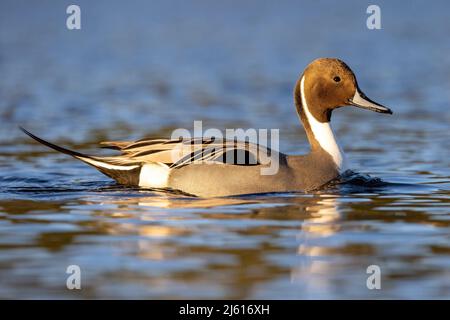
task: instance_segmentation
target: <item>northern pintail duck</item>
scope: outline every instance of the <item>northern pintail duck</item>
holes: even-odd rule
[[[51,148],[74,157],[94,167],[120,184],[159,189],[170,189],[197,196],[208,197],[277,192],[310,191],[318,188],[339,176],[345,166],[343,153],[337,142],[330,126],[332,111],[343,106],[353,106],[381,113],[393,114],[390,109],[368,99],[359,88],[354,73],[342,60],[321,57],[308,65],[296,83],[294,90],[294,100],[297,112],[306,132],[311,148],[310,154],[302,155],[287,155],[258,144],[210,138],[176,139],[144,139],[132,142],[103,142],[102,146],[122,151],[120,156],[91,156],[63,148],[39,138],[22,128],[24,132],[37,141]],[[247,158],[253,158],[253,162],[235,164],[225,161],[223,147],[228,152],[244,152]],[[261,174],[261,170],[269,166],[270,161],[278,161],[279,165],[276,174]]]

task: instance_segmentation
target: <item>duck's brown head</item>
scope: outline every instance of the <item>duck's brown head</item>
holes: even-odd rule
[[[313,61],[307,67],[297,83],[295,90],[296,99],[302,100],[302,93],[308,107],[309,112],[320,122],[329,122],[332,110],[344,106],[353,106],[371,110],[376,112],[392,114],[391,110],[367,98],[363,92],[359,89],[355,75],[349,67],[341,60],[332,58],[321,58]]]

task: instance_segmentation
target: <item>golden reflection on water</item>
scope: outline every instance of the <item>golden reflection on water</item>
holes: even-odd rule
[[[324,195],[284,198],[281,207],[258,208],[252,215],[253,218],[269,219],[278,214],[284,218],[291,212],[296,219],[302,221],[301,227],[298,232],[295,240],[300,243],[296,251],[292,251],[292,255],[301,255],[301,263],[290,270],[292,283],[299,282],[309,287],[314,286],[315,289],[326,288],[327,284],[327,277],[311,277],[311,275],[325,274],[333,272],[331,265],[320,258],[327,255],[327,248],[316,245],[310,240],[317,238],[329,237],[339,231],[339,220],[341,216],[339,212],[339,200],[337,196]],[[121,212],[111,213],[115,217],[126,216],[123,212],[149,209],[153,208],[172,209],[196,209],[213,208],[249,204],[262,204],[266,202],[273,202],[274,198],[268,199],[263,197],[254,199],[236,198],[231,197],[206,199],[186,197],[176,197],[162,194],[157,196],[145,197],[138,197],[116,200],[112,200],[107,203],[116,205],[120,207]],[[148,241],[148,239],[161,240],[187,236],[196,232],[195,228],[191,229],[180,223],[176,225],[156,225],[140,224],[126,225],[125,229],[133,230],[142,238],[137,242],[136,255],[143,259],[162,260],[171,258],[173,254],[168,254],[167,248],[158,242]],[[140,215],[139,219],[146,223],[154,222],[161,218],[159,214],[164,214],[166,219],[170,219],[170,213],[158,210],[158,217],[151,214]],[[219,225],[219,219],[231,219],[233,215],[229,216],[219,213],[214,214],[202,213],[203,218],[216,218]],[[252,264],[244,266],[249,269]],[[211,253],[215,250],[210,248]]]
[[[111,201],[112,204],[123,205],[136,205],[145,207],[168,208],[208,208],[224,206],[231,205],[235,205],[257,203],[257,201],[253,200],[249,200],[233,198],[203,198],[181,197],[175,197],[168,195],[160,195],[162,196],[143,197],[123,199]]]
[[[160,260],[170,259],[173,255],[172,250],[168,250],[167,246],[160,241],[169,241],[175,237],[181,237],[188,236],[197,231],[195,227],[188,227],[184,226],[181,220],[179,224],[174,225],[160,224],[162,218],[168,221],[181,219],[165,209],[196,209],[215,208],[225,206],[259,203],[258,201],[235,198],[196,198],[185,196],[175,196],[161,192],[154,192],[152,196],[148,196],[109,198],[102,202],[103,205],[112,205],[117,207],[118,211],[113,211],[107,214],[111,217],[121,219],[134,218],[133,223],[128,223],[118,224],[116,228],[109,231],[114,234],[133,234],[139,236],[137,241],[135,247],[131,249],[134,255],[143,259],[156,260]]]
[[[317,236],[330,236],[338,231],[338,227],[335,222],[339,219],[340,215],[338,209],[338,198],[334,197],[328,197],[321,195],[318,200],[316,205],[312,205],[307,208],[307,212],[311,212],[311,218],[305,221],[302,227],[303,232],[310,236],[316,235]]]
[[[14,201],[0,201],[0,207],[6,214],[5,218],[18,226],[28,224],[36,228],[31,233],[30,243],[37,248],[56,253],[72,248],[83,248],[82,243],[89,243],[89,247],[106,249],[110,247],[110,241],[114,241],[113,256],[117,258],[116,276],[121,277],[122,272],[132,274],[152,292],[166,290],[162,296],[176,298],[186,297],[186,293],[179,295],[168,283],[195,287],[214,288],[223,293],[222,297],[237,299],[257,296],[254,291],[268,283],[286,282],[285,286],[291,286],[293,295],[300,291],[302,297],[310,297],[309,293],[326,296],[334,291],[342,277],[351,277],[352,285],[364,289],[365,267],[385,251],[389,253],[389,247],[380,246],[373,237],[382,222],[386,229],[396,221],[402,221],[405,226],[420,228],[421,232],[431,232],[433,228],[447,228],[449,224],[441,219],[442,215],[427,215],[423,212],[406,211],[402,214],[376,209],[390,206],[395,210],[397,203],[404,207],[406,198],[379,197],[369,200],[335,194],[322,194],[266,195],[205,199],[170,194],[143,192],[125,193],[121,191],[93,193],[83,200],[78,200],[74,203],[37,201],[20,201],[21,207]],[[131,267],[125,270],[120,269],[122,259],[131,259],[137,263],[146,263],[146,269],[139,272]],[[399,261],[410,264],[427,252],[427,246],[422,246],[421,253],[414,252],[398,257]],[[432,245],[433,255],[444,257],[448,249],[445,245]],[[12,248],[17,248],[25,235],[7,235]],[[377,235],[377,241],[390,241],[387,237]],[[164,269],[161,265],[175,265],[176,269]],[[68,224],[74,229],[66,229]],[[377,219],[373,224],[370,219]],[[432,195],[434,201],[438,196]]]
[[[301,263],[296,267],[291,270],[291,280],[293,283],[300,282],[307,288],[314,291],[320,291],[329,290],[328,275],[333,272],[333,268],[329,261],[324,261],[323,257],[328,256],[327,248],[314,244],[311,239],[329,237],[340,231],[338,222],[341,216],[339,210],[339,198],[321,195],[318,199],[316,204],[307,207],[307,211],[311,213],[311,217],[305,220],[298,235],[298,239],[301,243],[298,248],[297,253],[301,258]],[[322,275],[318,277],[315,275]]]

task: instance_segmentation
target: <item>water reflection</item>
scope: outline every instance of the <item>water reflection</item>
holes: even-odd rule
[[[341,217],[338,207],[340,199],[332,196],[321,195],[318,199],[317,204],[310,206],[307,210],[311,212],[311,218],[306,220],[303,224],[297,238],[299,242],[297,253],[300,257],[300,261],[298,265],[291,270],[291,281],[298,284],[308,292],[325,292],[330,291],[330,274],[334,273],[333,263],[324,258],[329,254],[329,248],[323,246],[318,242],[313,240],[319,238],[330,237],[339,231],[339,220]]]
[[[195,198],[187,196],[175,197],[162,192],[149,197],[144,196],[131,198],[112,199],[109,203],[122,207],[127,208],[133,207],[137,205],[146,207],[167,208],[210,208],[233,205],[260,203],[256,200],[240,198]]]
[[[214,241],[185,246],[187,251],[194,255],[200,254],[211,257],[219,255],[219,261],[228,256],[226,264],[211,263],[205,266],[202,272],[222,270],[228,274],[228,280],[240,288],[238,295],[232,295],[233,298],[244,298],[268,277],[281,276],[289,273],[288,268],[282,267],[277,263],[264,263],[263,271],[261,264],[268,256],[282,252],[290,256],[293,261],[297,255],[301,256],[301,265],[293,266],[290,271],[292,281],[300,284],[316,291],[324,286],[327,279],[326,274],[334,269],[322,259],[327,253],[327,249],[317,245],[312,240],[330,236],[339,231],[339,222],[340,215],[338,209],[339,199],[334,195],[320,195],[314,196],[292,195],[278,200],[280,205],[274,206],[277,202],[273,197],[233,198],[197,199],[186,197],[160,196],[138,197],[116,200],[106,203],[120,205],[121,213],[144,208],[189,208],[193,209],[214,208],[214,211],[229,211],[220,207],[258,204],[258,208],[249,212],[213,212],[201,212],[202,224],[208,224],[208,220],[234,220],[238,214],[239,219],[267,220],[263,226],[248,224],[245,230],[235,231],[248,237],[274,237],[274,233],[281,230],[292,230],[291,243],[299,243],[298,249],[293,248],[288,251],[265,241],[256,241],[255,246],[249,247],[228,243],[229,248],[223,249],[214,245]],[[133,231],[141,237],[132,252],[141,259],[160,260],[172,259],[176,256],[168,247],[166,242],[181,237],[187,240],[193,236],[198,237],[201,232],[195,226],[183,227],[181,222],[175,225],[156,225],[150,224],[158,220],[151,214],[144,214],[139,217],[144,224],[136,223],[122,226],[123,230]],[[191,270],[182,281],[188,281],[192,276],[192,282],[199,280],[199,275],[194,276],[195,272]],[[263,278],[254,275],[258,269],[261,274],[265,274]],[[216,224],[213,228],[222,229],[224,224]],[[282,228],[276,222],[273,226],[273,219],[280,221]],[[291,221],[292,226],[284,224],[286,220]],[[264,204],[270,204],[270,207],[264,208]],[[118,213],[112,213],[116,218]]]
[[[202,199],[164,193],[108,189],[68,201],[65,195],[60,195],[64,201],[0,201],[0,219],[3,230],[0,240],[0,267],[7,279],[17,279],[10,273],[22,264],[24,258],[14,258],[13,252],[25,254],[26,250],[44,250],[53,254],[55,268],[64,268],[69,253],[78,252],[74,258],[95,277],[95,281],[85,285],[91,297],[120,297],[116,293],[110,295],[103,290],[111,280],[125,283],[141,293],[135,297],[165,297],[170,298],[209,297],[204,292],[212,292],[215,297],[233,298],[264,297],[267,291],[293,298],[327,298],[336,296],[342,287],[354,288],[346,297],[362,296],[367,297],[378,296],[365,288],[366,267],[374,262],[382,265],[386,278],[396,282],[412,277],[425,283],[432,274],[425,271],[423,264],[410,263],[425,260],[430,251],[435,258],[448,259],[448,244],[439,240],[442,233],[450,228],[448,217],[448,192],[438,191],[420,199],[399,195],[372,195],[372,200],[367,200],[367,194],[342,195],[335,193],[262,195],[230,198]],[[49,290],[63,294],[46,269],[45,256],[32,255],[24,259],[37,266],[30,273],[41,280]],[[414,238],[404,243],[405,234],[391,227],[392,222],[401,222],[404,228],[414,229]],[[438,205],[434,216],[425,213],[427,200]],[[12,281],[7,287],[19,296],[24,294],[14,289],[16,281]],[[384,293],[384,297],[397,295],[394,287]],[[105,264],[112,259],[129,263],[114,263],[105,268]],[[426,267],[439,275],[443,269]],[[398,269],[400,265],[409,264],[409,269]],[[389,259],[397,261],[394,265],[386,264]],[[450,289],[442,283],[441,291]],[[128,291],[124,297],[134,297]]]
[[[334,196],[319,195],[319,197],[316,205],[312,205],[306,209],[310,212],[312,217],[306,221],[302,226],[302,232],[307,234],[308,236],[312,236],[316,235],[320,237],[330,236],[339,231],[336,223],[340,216],[339,214],[338,207],[339,199]],[[301,249],[299,249],[299,253],[301,253]]]

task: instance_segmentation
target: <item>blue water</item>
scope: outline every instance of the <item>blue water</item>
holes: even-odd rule
[[[325,298],[450,298],[450,138],[450,60],[449,21],[450,4],[445,1],[378,1],[382,15],[382,30],[366,29],[368,2],[360,1],[266,1],[152,1],[127,2],[77,1],[82,13],[82,30],[66,30],[66,9],[70,1],[1,1],[0,8],[0,298],[237,298],[296,299]],[[175,128],[193,129],[193,120],[203,120],[203,128],[280,128],[281,152],[303,154],[309,148],[292,103],[292,86],[310,61],[321,56],[340,57],[356,72],[361,89],[371,98],[393,109],[393,117],[345,107],[333,113],[333,127],[355,173],[312,193],[269,194],[213,199],[192,198],[181,194],[122,187],[85,165],[33,142],[17,128],[18,124],[53,142],[90,154],[108,154],[97,146],[103,140],[131,140],[146,137],[168,137]],[[67,266],[75,264],[81,267],[81,290],[66,289]],[[381,272],[381,290],[369,290],[366,285],[369,265],[379,265]]]

